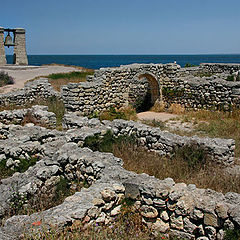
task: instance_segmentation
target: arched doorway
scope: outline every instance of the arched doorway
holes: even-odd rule
[[[156,100],[160,98],[160,91],[159,84],[156,78],[152,75],[148,73],[144,73],[139,75],[132,81],[129,94],[130,101],[130,105],[131,104],[136,108],[137,112],[147,111],[153,106],[156,101]]]

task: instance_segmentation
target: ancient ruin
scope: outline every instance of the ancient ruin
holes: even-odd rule
[[[56,97],[63,100],[66,110],[62,124],[63,131],[55,130],[56,118],[54,114],[49,112],[47,106],[34,106],[28,109],[14,110],[7,110],[0,112],[0,162],[4,161],[8,167],[13,168],[18,166],[20,159],[30,160],[32,156],[37,157],[36,163],[24,172],[16,172],[10,177],[0,180],[0,219],[4,219],[9,211],[18,200],[24,206],[44,193],[51,197],[51,191],[61,179],[76,180],[81,183],[87,184],[88,188],[83,188],[65,199],[63,203],[40,212],[22,215],[10,215],[0,229],[0,240],[18,239],[24,233],[28,233],[32,231],[36,234],[42,230],[41,226],[32,223],[41,222],[45,228],[69,226],[76,221],[80,221],[90,224],[110,224],[119,213],[121,208],[123,199],[131,199],[141,215],[143,223],[154,233],[166,233],[181,239],[209,240],[214,239],[223,240],[226,229],[240,229],[240,194],[231,192],[225,194],[208,189],[197,188],[194,184],[176,183],[170,178],[160,179],[144,174],[138,174],[124,169],[122,159],[116,157],[112,154],[90,150],[86,144],[88,137],[102,138],[110,132],[114,138],[134,136],[138,144],[148,150],[169,157],[176,148],[180,148],[194,142],[198,146],[202,147],[211,161],[226,167],[234,165],[235,155],[235,141],[231,139],[188,137],[175,134],[137,122],[124,120],[102,121],[96,118],[88,119],[88,115],[106,110],[110,107],[135,106],[141,105],[146,99],[151,106],[158,100],[164,101],[168,104],[177,103],[192,109],[221,109],[225,111],[231,111],[231,107],[239,107],[240,101],[240,83],[226,81],[228,74],[239,74],[240,64],[206,64],[193,68],[181,68],[176,64],[133,64],[116,68],[103,68],[95,71],[94,75],[88,77],[86,82],[78,83],[71,83],[62,87],[61,93],[54,91],[46,78],[41,78],[26,84],[24,89],[10,93],[0,95],[0,106],[6,106],[12,104],[21,105],[40,98]],[[19,125],[28,113],[35,117],[35,123],[42,123],[45,127],[36,126],[30,122],[24,126]],[[211,76],[204,76],[211,71]]]
[[[21,28],[10,29],[6,29],[2,27],[0,27],[0,65],[4,65],[7,64],[5,52],[5,48],[3,47],[14,47],[13,64],[20,65],[28,65],[28,62],[26,50],[26,46],[25,29]],[[8,33],[6,37],[4,37],[4,33]]]

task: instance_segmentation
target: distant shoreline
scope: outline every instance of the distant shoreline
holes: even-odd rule
[[[71,66],[79,66],[90,69],[98,69],[104,67],[116,67],[122,65],[126,65],[134,63],[151,63],[155,64],[160,63],[172,63],[176,61],[182,68],[188,63],[194,65],[198,65],[201,63],[240,63],[240,54],[217,54],[219,55],[214,54],[210,55],[211,54],[207,55],[28,55],[29,65],[39,66],[51,64],[61,64]],[[7,59],[8,63],[11,63],[13,59],[11,55],[7,55]]]

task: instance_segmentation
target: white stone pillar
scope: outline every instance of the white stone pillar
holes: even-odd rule
[[[6,58],[4,44],[4,28],[0,27],[0,65],[4,65],[8,62],[6,62]]]
[[[13,42],[15,43],[14,50],[14,64],[19,65],[28,65],[28,60],[26,50],[25,30],[26,29],[21,28],[17,28],[16,30],[15,28],[14,37],[15,41]]]

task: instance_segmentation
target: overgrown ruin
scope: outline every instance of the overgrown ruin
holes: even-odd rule
[[[8,216],[0,230],[0,240],[17,239],[24,233],[32,232],[36,234],[44,228],[68,226],[79,220],[88,224],[108,224],[119,214],[123,199],[131,199],[141,214],[143,223],[155,233],[167,233],[180,239],[195,239],[199,240],[216,239],[223,239],[226,229],[240,229],[240,194],[231,192],[224,194],[208,189],[199,189],[194,184],[176,183],[171,178],[160,179],[144,174],[137,174],[124,169],[122,160],[109,153],[93,151],[86,147],[86,139],[90,137],[102,138],[109,132],[115,137],[134,136],[138,144],[150,151],[169,157],[176,149],[192,143],[202,147],[211,161],[230,167],[234,162],[235,141],[231,139],[205,138],[180,136],[136,122],[123,120],[101,121],[95,118],[90,119],[86,117],[96,112],[100,112],[112,107],[118,108],[130,105],[137,106],[143,104],[146,95],[151,106],[157,100],[166,102],[167,104],[176,103],[192,109],[219,109],[230,112],[233,107],[239,107],[240,99],[240,83],[226,81],[228,75],[239,74],[240,65],[222,64],[203,64],[199,67],[193,68],[181,68],[176,64],[135,64],[116,68],[105,68],[95,71],[94,75],[88,77],[86,82],[76,84],[71,83],[62,87],[61,93],[55,92],[46,79],[40,79],[27,83],[24,89],[11,93],[0,95],[0,106],[12,104],[20,105],[36,99],[53,97],[60,98],[64,101],[66,112],[63,119],[63,131],[36,126],[30,122],[24,126],[19,125],[29,111],[33,114],[37,121],[54,129],[56,122],[53,114],[48,112],[46,107],[35,106],[26,110],[5,111],[0,113],[0,162],[5,161],[7,165],[13,169],[18,165],[21,159],[29,159],[33,156],[37,157],[38,161],[26,171],[21,173],[17,172],[10,177],[0,180],[0,218],[3,219]],[[87,185],[73,195],[68,197],[59,205],[43,211],[27,215],[7,215],[17,202],[27,206],[34,198],[38,199],[39,194],[45,193],[51,195],[51,189],[55,187],[61,178],[70,181],[76,180]],[[38,221],[44,226],[34,225]],[[211,76],[204,76],[210,72]]]

